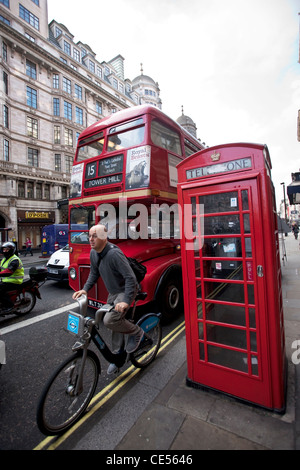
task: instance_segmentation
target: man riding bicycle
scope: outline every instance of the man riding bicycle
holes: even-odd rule
[[[16,250],[15,244],[11,242],[7,242],[2,245],[1,250],[4,256],[0,264],[0,292],[1,300],[3,307],[1,314],[7,314],[13,311],[14,306],[12,301],[8,293],[9,289],[10,291],[14,285],[22,283],[24,278],[24,270],[23,265],[19,257],[15,254]]]
[[[76,299],[90,290],[101,276],[106,288],[109,293],[107,303],[115,305],[113,309],[104,315],[103,322],[106,327],[112,330],[112,343],[113,351],[117,352],[122,348],[123,342],[123,334],[127,335],[125,348],[127,353],[132,353],[137,349],[143,337],[144,333],[142,329],[137,325],[129,321],[125,317],[126,313],[134,299],[138,289],[138,284],[135,276],[123,252],[118,247],[107,240],[107,229],[103,224],[99,224],[92,227],[89,232],[89,239],[91,248],[90,257],[90,263],[91,267],[89,276],[83,288],[73,294],[73,299]],[[110,374],[114,372],[118,369],[116,365],[110,364],[107,373]]]

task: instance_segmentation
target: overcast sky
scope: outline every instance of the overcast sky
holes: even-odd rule
[[[159,83],[163,111],[175,120],[181,115],[181,106],[185,107],[184,114],[192,118],[197,126],[197,137],[210,146],[233,142],[254,142],[268,145],[272,162],[272,178],[275,186],[278,208],[284,192],[280,182],[291,183],[291,173],[300,170],[300,144],[297,140],[297,115],[300,108],[299,20],[300,0],[84,0],[48,0],[48,15],[49,23],[53,19],[65,25],[74,36],[74,40],[88,44],[96,54],[96,59],[100,62],[110,60],[120,53],[125,59],[125,78],[133,79],[140,74],[140,62],[145,73]]]

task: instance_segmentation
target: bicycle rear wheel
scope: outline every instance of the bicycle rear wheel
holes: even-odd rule
[[[162,331],[160,323],[160,318],[156,315],[150,314],[146,314],[136,323],[142,328],[143,328],[146,334],[139,347],[137,350],[130,354],[130,359],[133,365],[138,368],[143,368],[149,365],[155,358],[158,352],[160,346],[162,335]]]
[[[40,397],[37,412],[37,423],[40,431],[46,435],[55,435],[63,433],[69,428],[82,416],[94,394],[97,384],[100,371],[100,363],[98,358],[93,351],[88,350],[84,368],[82,390],[79,394],[75,394],[75,390],[82,362],[83,350],[77,352],[64,361],[55,371],[46,385]]]

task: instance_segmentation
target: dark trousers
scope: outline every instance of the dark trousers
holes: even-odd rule
[[[13,289],[14,287],[13,283],[7,283],[3,282],[5,283],[0,283],[0,300],[4,308],[9,308],[13,307],[13,303],[11,300],[9,294],[8,296],[8,291]]]

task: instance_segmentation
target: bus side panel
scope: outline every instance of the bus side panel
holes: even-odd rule
[[[170,153],[168,157],[168,151],[163,149],[152,146],[151,149],[151,166],[150,185],[151,189],[157,189],[161,191],[166,191],[175,195],[174,201],[177,200],[177,187],[172,176],[176,175],[177,179],[177,171],[175,167],[175,163],[179,163],[181,159],[171,154]],[[172,171],[173,167],[174,169],[173,174]]]

